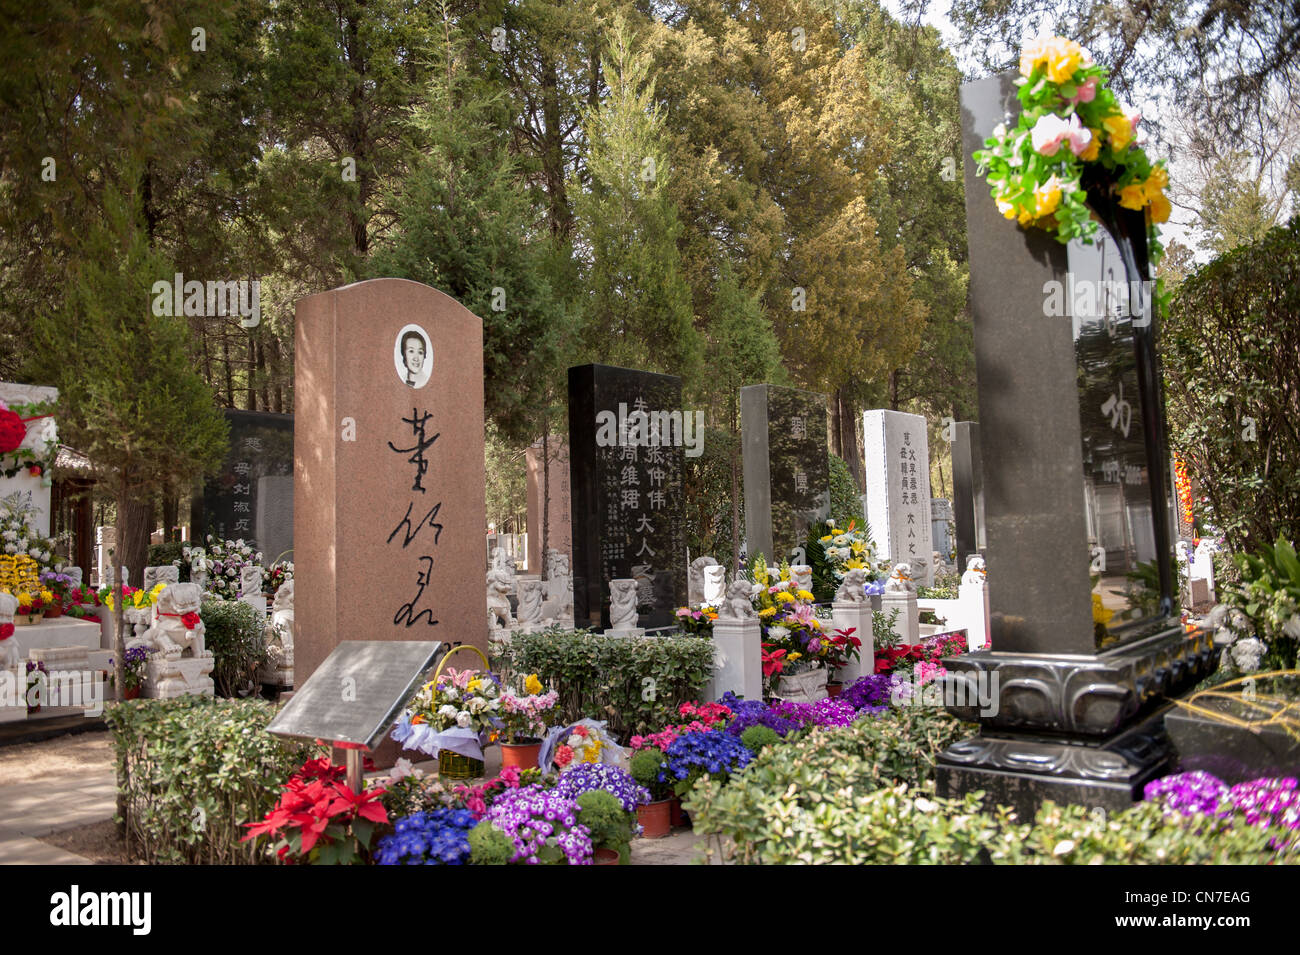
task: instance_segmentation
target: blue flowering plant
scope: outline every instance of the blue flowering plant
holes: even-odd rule
[[[375,858],[379,865],[463,865],[469,863],[470,851],[468,832],[479,822],[472,812],[462,809],[445,808],[412,814],[398,819],[394,825],[394,833],[382,838],[379,842]]]
[[[665,762],[660,773],[660,782],[671,783],[677,796],[685,796],[698,780],[706,777],[724,782],[732,773],[742,770],[753,758],[753,753],[741,743],[738,737],[724,730],[685,733],[672,743],[665,752]]]

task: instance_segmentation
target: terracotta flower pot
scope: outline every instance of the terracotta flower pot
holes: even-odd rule
[[[643,837],[648,839],[661,838],[670,835],[671,829],[671,812],[669,799],[664,799],[637,806],[637,816],[639,824],[643,827]]]
[[[616,865],[620,864],[620,854],[617,850],[609,848],[595,848],[593,855],[593,865]]]
[[[675,796],[670,799],[670,817],[671,825],[676,828],[687,827],[689,824],[689,819],[683,810],[681,798]]]
[[[54,619],[63,616],[64,610],[62,606],[50,606],[44,610],[44,617],[47,619]]]
[[[833,698],[838,697],[841,693],[843,689],[843,682],[827,682],[826,687],[828,697]]]
[[[125,690],[123,697],[126,700],[132,700],[140,697],[142,687],[138,685],[136,686]]]
[[[524,769],[539,768],[539,753],[541,745],[540,741],[536,743],[520,744],[501,743],[502,768],[513,767]]]

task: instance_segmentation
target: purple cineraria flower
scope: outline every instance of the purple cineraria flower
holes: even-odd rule
[[[511,861],[539,865],[546,848],[558,847],[569,865],[591,865],[593,848],[588,827],[576,823],[577,806],[573,800],[555,791],[547,791],[535,785],[510,790],[498,798],[489,809],[486,818],[513,839],[517,852]]]
[[[603,790],[617,797],[626,811],[634,811],[638,805],[650,802],[649,791],[637,784],[631,775],[615,766],[593,763],[579,765],[562,774],[554,791],[568,798],[575,800],[585,792]],[[571,818],[567,824],[573,825]]]
[[[1219,812],[1219,805],[1228,795],[1228,786],[1212,774],[1199,771],[1166,776],[1148,783],[1144,790],[1144,799],[1151,801],[1161,801],[1167,816],[1176,812],[1185,815],[1191,815],[1196,813],[1230,815],[1227,811]]]

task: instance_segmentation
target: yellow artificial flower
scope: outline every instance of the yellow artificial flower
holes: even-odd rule
[[[1048,41],[1046,49],[1046,58],[1047,76],[1052,82],[1060,84],[1069,82],[1083,62],[1083,49],[1078,42],[1057,36]]]
[[[144,602],[146,594],[142,589],[135,591],[131,597],[135,607],[141,607]]]
[[[1092,595],[1092,608],[1094,623],[1100,623],[1104,626],[1107,625],[1114,615],[1114,611],[1105,608],[1100,594],[1094,592]]]
[[[1151,199],[1150,204],[1150,212],[1153,223],[1164,223],[1170,218],[1171,212],[1171,204],[1168,198],[1162,194],[1158,194]]]
[[[862,554],[864,547],[863,543],[859,541],[852,542],[851,549],[852,553],[857,554]]]
[[[778,591],[775,595],[775,599],[785,603],[794,601],[795,597],[787,591]]]
[[[1146,206],[1147,200],[1143,186],[1135,183],[1121,188],[1120,193],[1119,204],[1126,209],[1140,210]]]
[[[1152,195],[1168,186],[1168,173],[1164,166],[1156,165],[1152,167],[1148,178],[1145,184],[1148,193]]]
[[[860,559],[854,559],[848,560],[845,564],[845,569],[865,569],[865,563]]]
[[[1101,145],[1102,137],[1101,131],[1095,129],[1089,128],[1092,137],[1087,146],[1079,156],[1081,160],[1088,162],[1094,161],[1099,157]]]
[[[47,603],[52,602],[54,598],[52,592],[47,590],[43,590],[40,594],[41,600]]]
[[[30,593],[23,592],[18,595],[18,602],[20,607],[30,607],[32,600]]]
[[[791,652],[787,655],[786,659],[790,661],[794,661],[800,659],[802,655],[798,652]]]
[[[1117,152],[1122,151],[1132,141],[1132,125],[1128,117],[1122,113],[1117,113],[1106,117],[1103,121],[1103,126],[1108,136],[1113,149]]]
[[[810,592],[806,590],[800,590],[795,594],[800,600],[809,601],[814,600],[814,595]]]
[[[774,616],[777,611],[775,607],[766,607],[758,610],[758,615],[762,618],[768,618]]]
[[[526,679],[524,685],[524,689],[527,694],[534,695],[538,695],[542,693],[544,688],[536,673],[529,675]]]
[[[828,535],[827,535],[820,538],[820,542],[824,543],[828,542],[832,540],[834,535]]]
[[[1034,190],[1035,208],[1035,217],[1042,217],[1054,213],[1060,204],[1062,193],[1059,179],[1054,174],[1045,183]]]
[[[1034,215],[1027,211],[1020,211],[1017,215],[1017,220],[1020,225],[1025,226],[1030,224],[1034,220]]]

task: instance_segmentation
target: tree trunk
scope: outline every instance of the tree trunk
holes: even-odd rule
[[[549,546],[549,508],[550,498],[549,475],[550,454],[549,437],[549,405],[543,413],[542,442],[542,470],[541,481],[542,485],[541,506],[541,539],[539,552],[541,566],[539,570],[545,580],[547,553]]]
[[[838,455],[845,461],[859,493],[865,493],[865,482],[864,465],[857,440],[857,420],[855,408],[851,402],[845,400],[842,389],[837,389],[834,399],[834,428]]]
[[[163,493],[161,504],[164,542],[172,543],[180,541],[179,530],[179,493],[173,490],[169,490]]]
[[[116,593],[112,609],[114,615],[113,638],[113,655],[115,686],[119,695],[125,696],[125,664],[124,659],[126,638],[124,634],[123,603],[121,596],[121,576],[124,563],[122,553],[122,516],[130,507],[124,481],[118,488],[116,497],[118,534],[117,543],[114,549],[114,586]],[[126,747],[119,752],[117,771],[118,790],[117,799],[117,816],[123,820],[120,832],[125,837],[131,830],[126,796],[129,768]]]
[[[154,506],[151,496],[138,497],[130,494],[125,501],[125,509],[119,509],[117,555],[118,560],[129,569],[132,575],[130,582],[132,586],[140,586],[143,581],[143,570],[148,564],[148,553],[153,525]]]

